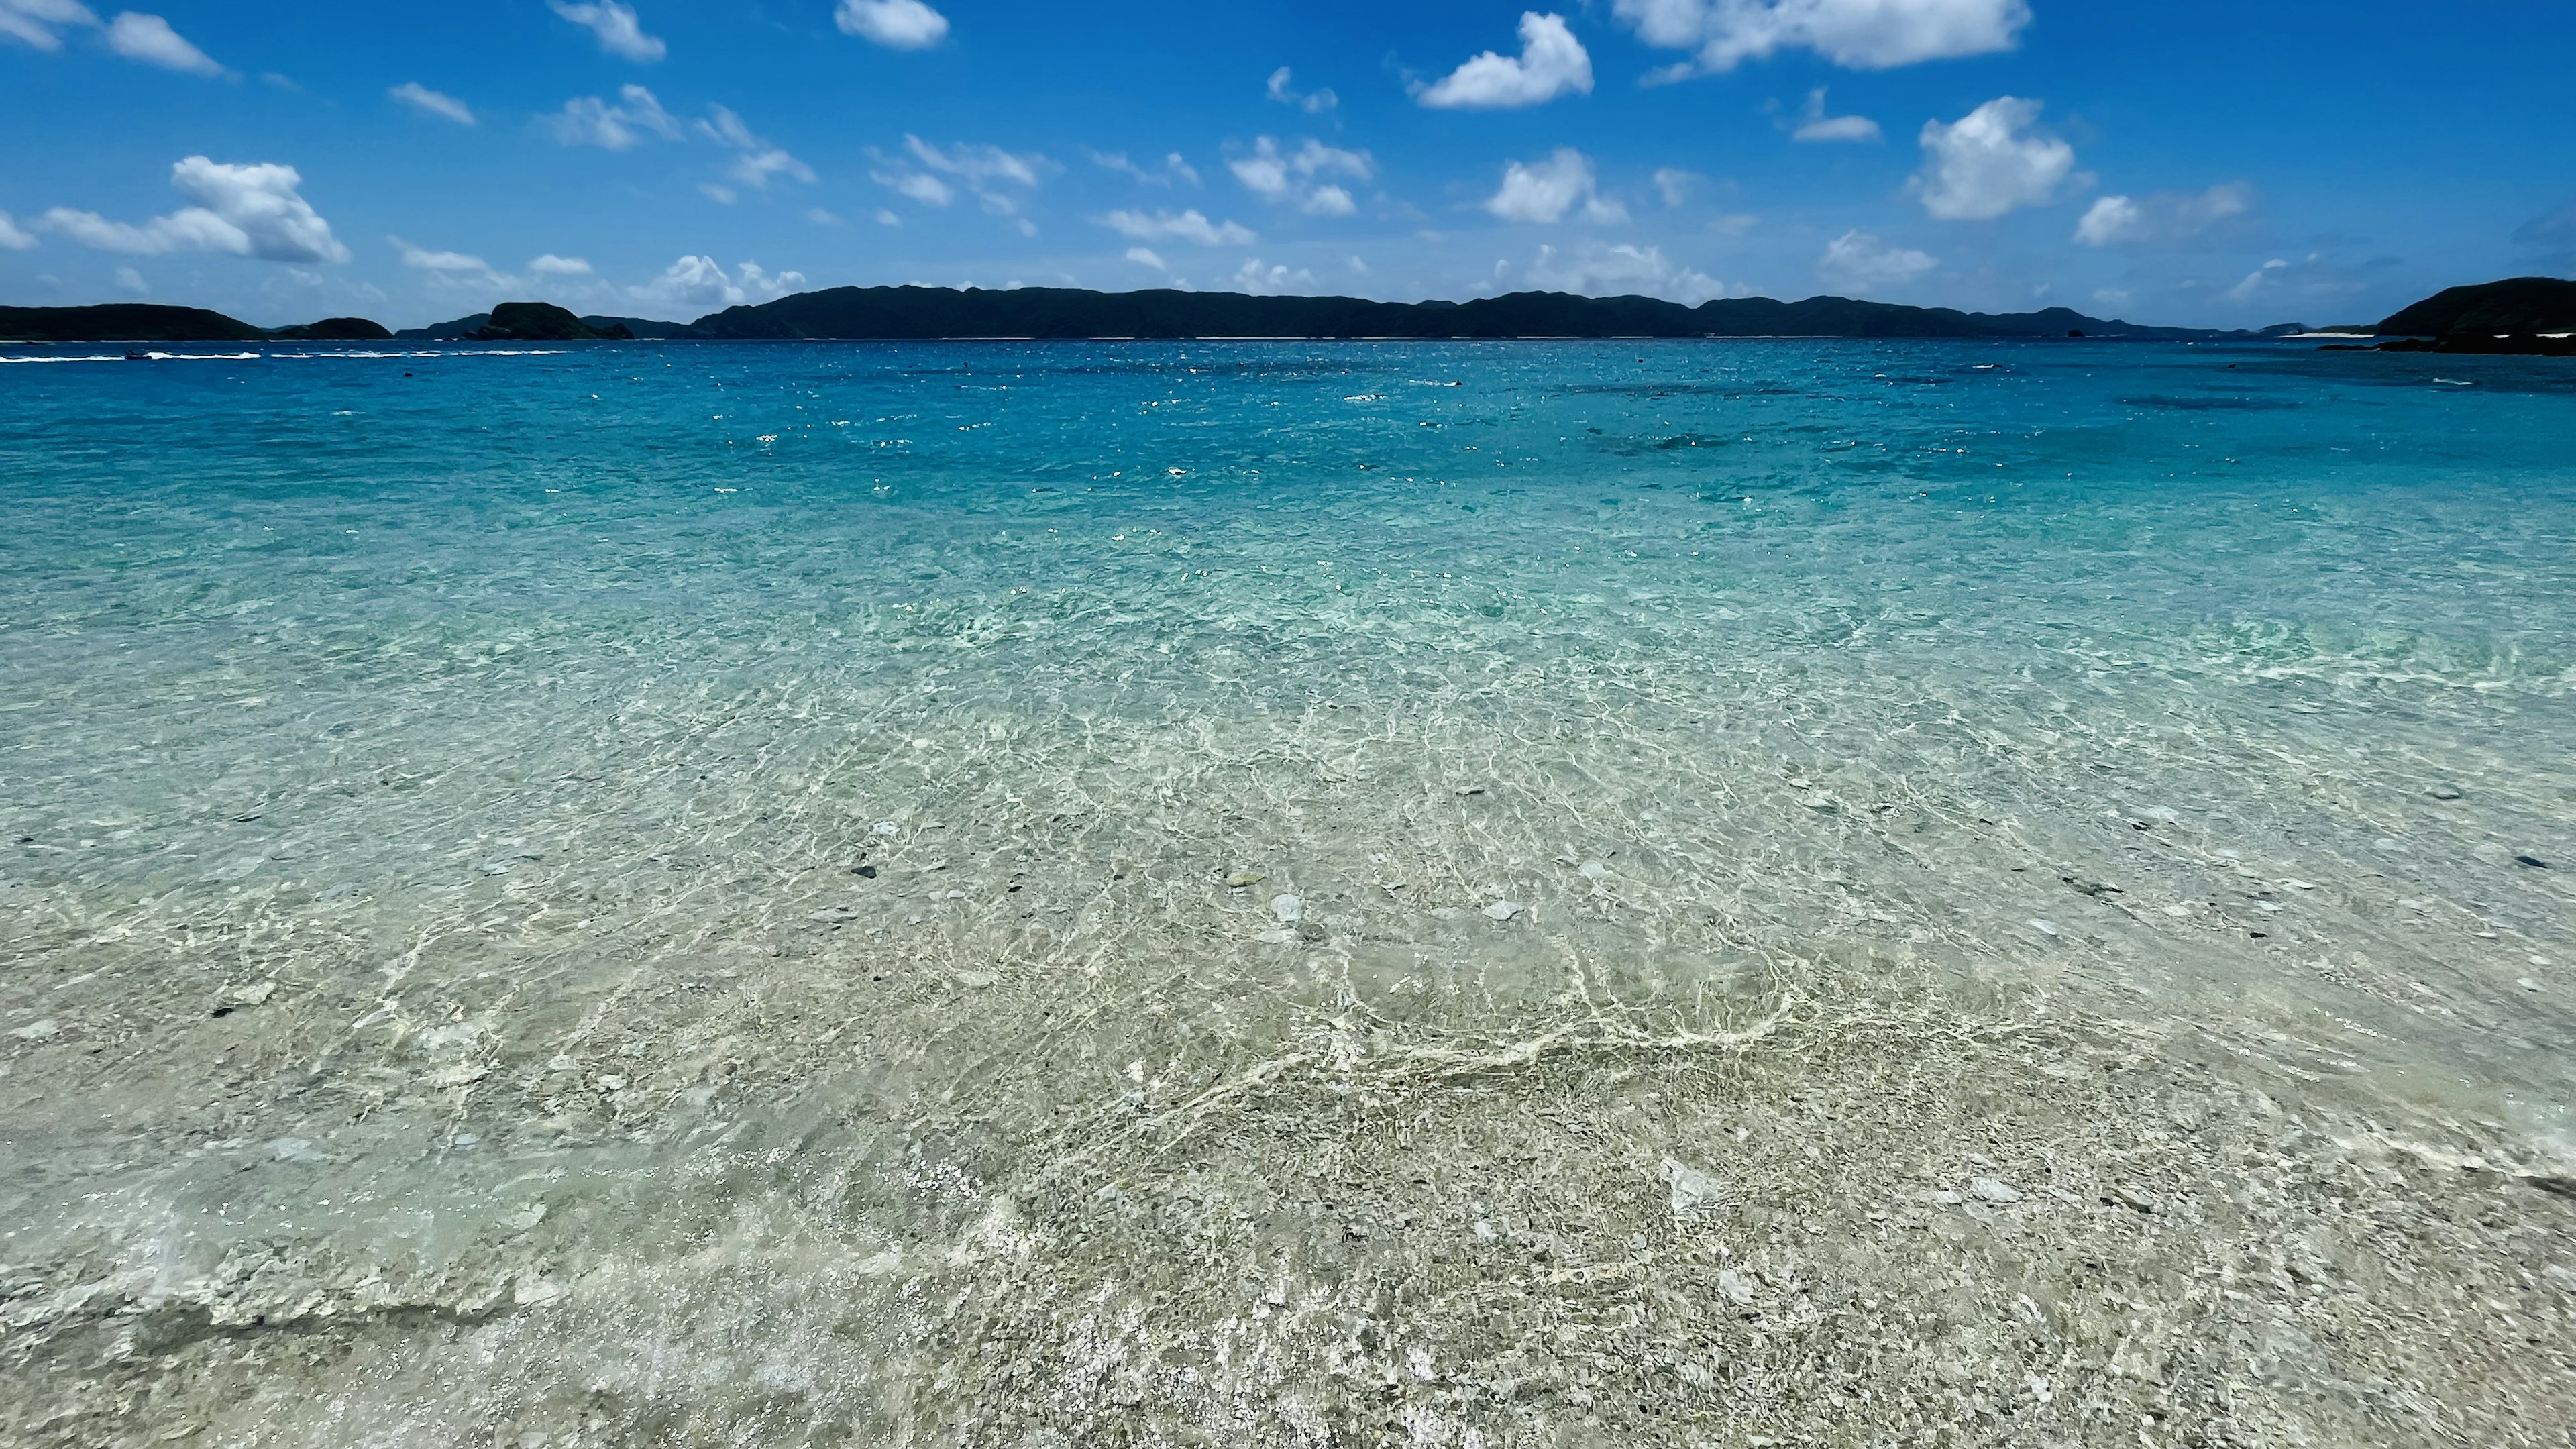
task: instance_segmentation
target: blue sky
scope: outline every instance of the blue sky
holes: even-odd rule
[[[141,298],[215,307],[266,324],[353,313],[405,326],[533,296],[596,312],[681,318],[806,287],[852,284],[1158,286],[1454,298],[1533,287],[1671,296],[1841,294],[1997,311],[2058,304],[2145,321],[2228,326],[2372,319],[2440,286],[2526,273],[2576,274],[2576,110],[2566,92],[2576,4],[2287,0],[1627,0],[1522,4],[1107,0],[1074,7],[993,0],[447,0],[438,4],[150,0],[147,13],[73,0],[0,0],[0,302],[50,304]]]

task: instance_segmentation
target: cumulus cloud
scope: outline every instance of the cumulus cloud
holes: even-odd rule
[[[1520,57],[1507,57],[1491,51],[1481,53],[1438,82],[1418,90],[1416,98],[1421,106],[1444,109],[1514,109],[1538,105],[1568,93],[1590,93],[1594,83],[1590,57],[1559,15],[1524,12],[1518,28],[1524,45]]]
[[[1095,163],[1103,168],[1125,174],[1144,184],[1168,186],[1180,183],[1196,186],[1201,184],[1200,174],[1177,152],[1167,154],[1159,168],[1148,169],[1133,161],[1123,152],[1093,152],[1088,153]]]
[[[1157,253],[1147,247],[1137,246],[1128,249],[1124,254],[1125,260],[1135,264],[1159,271],[1169,270],[1163,258]]]
[[[2214,186],[2203,192],[2153,195],[2142,200],[2123,195],[2099,197],[2079,221],[2073,237],[2078,243],[2098,247],[2168,243],[2188,239],[2225,220],[2244,214],[2251,207],[2252,189],[2242,182]]]
[[[627,295],[639,302],[670,309],[711,310],[771,300],[806,284],[806,278],[797,270],[768,274],[756,262],[746,261],[731,275],[709,255],[682,256],[653,281],[627,289]]]
[[[1297,287],[1311,288],[1316,284],[1312,271],[1302,268],[1292,269],[1284,265],[1265,265],[1260,258],[1248,258],[1236,274],[1221,284],[1224,289],[1258,294],[1273,294]]]
[[[2038,102],[2007,96],[1983,104],[1954,124],[1927,122],[1919,136],[1927,163],[1910,184],[1931,216],[1945,220],[1989,220],[2021,207],[2047,204],[2073,171],[2076,158],[2071,144],[2033,128],[2043,108]]]
[[[808,165],[784,150],[755,135],[737,113],[719,104],[710,106],[708,117],[696,123],[700,134],[739,153],[728,174],[740,184],[757,189],[766,189],[772,177],[784,176],[810,184],[818,178]]]
[[[23,251],[33,249],[39,245],[37,238],[17,226],[9,212],[0,211],[0,250]]]
[[[593,266],[584,259],[575,257],[565,257],[549,253],[534,258],[528,265],[531,272],[542,275],[561,276],[588,276],[593,274]]]
[[[1651,46],[1695,52],[1692,58],[1657,73],[1654,79],[1673,80],[1696,74],[1720,73],[1786,49],[1808,49],[1848,69],[1878,70],[1936,60],[2010,50],[2032,18],[2027,0],[1614,0],[1613,12]]]
[[[1705,176],[1682,168],[1666,167],[1653,172],[1652,180],[1667,207],[1681,207],[1708,182]]]
[[[835,23],[843,33],[858,36],[886,47],[903,50],[917,50],[933,47],[946,37],[950,27],[946,17],[921,0],[841,0],[835,14]]]
[[[389,89],[389,96],[406,104],[423,114],[467,126],[475,126],[476,118],[467,104],[456,98],[428,88],[416,82],[408,82]]]
[[[613,105],[598,97],[579,97],[567,102],[562,111],[545,119],[558,142],[567,146],[590,145],[614,151],[628,150],[651,136],[674,141],[682,137],[681,128],[646,87],[630,83],[620,89],[620,101]]]
[[[655,63],[667,56],[667,43],[644,32],[634,9],[620,0],[599,0],[595,3],[573,3],[569,0],[549,0],[551,10],[563,19],[592,30],[602,51],[636,63]]]
[[[1825,111],[1826,89],[1820,87],[1811,91],[1792,135],[1794,141],[1814,143],[1851,142],[1875,142],[1883,139],[1881,128],[1873,119],[1860,115],[1832,116]]]
[[[115,222],[94,213],[54,207],[38,223],[84,245],[141,256],[194,251],[226,253],[282,262],[313,263],[346,261],[349,251],[332,235],[329,225],[300,194],[300,175],[293,167],[275,164],[230,165],[193,155],[173,165],[172,184],[197,204],[137,225]]]
[[[1332,110],[1338,105],[1338,96],[1330,88],[1320,88],[1312,92],[1299,92],[1294,88],[1291,68],[1282,66],[1272,73],[1267,82],[1266,95],[1271,101],[1297,106],[1310,114],[1318,114]]]
[[[106,41],[112,51],[125,58],[172,71],[218,77],[230,73],[179,34],[160,16],[128,12],[117,15],[106,29]]]
[[[1579,204],[1586,220],[1605,223],[1624,221],[1628,215],[1616,201],[1599,197],[1593,163],[1575,148],[1560,147],[1547,159],[1536,163],[1508,162],[1501,188],[1482,205],[1485,210],[1504,221],[1545,224],[1558,222]]]
[[[1861,292],[1899,285],[1915,280],[1937,268],[1939,260],[1926,252],[1891,245],[1871,233],[1853,230],[1829,242],[1817,269],[1828,283]]]
[[[59,30],[75,27],[96,28],[101,23],[95,14],[75,0],[0,0],[0,36],[48,53],[59,51],[62,42]]]
[[[1588,242],[1567,251],[1544,245],[1525,275],[1529,286],[1588,295],[1651,295],[1694,305],[1728,293],[1727,286],[1702,272],[1670,261],[1659,247]]]
[[[1260,136],[1250,154],[1234,158],[1227,163],[1238,182],[1269,203],[1292,205],[1313,216],[1348,216],[1357,209],[1349,190],[1323,179],[1334,175],[1365,182],[1374,176],[1374,161],[1367,153],[1329,146],[1309,137],[1294,153],[1284,151],[1274,137]]]
[[[1138,242],[1178,238],[1204,246],[1249,244],[1258,239],[1254,232],[1231,221],[1216,224],[1195,208],[1176,213],[1161,211],[1150,213],[1119,209],[1100,216],[1098,223]]]

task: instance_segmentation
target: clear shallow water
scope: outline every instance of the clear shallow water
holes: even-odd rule
[[[2536,1434],[2571,1337],[2548,1236],[2567,1227],[2569,1048],[2576,373],[2545,361],[2083,345],[633,347],[505,356],[290,354],[0,368],[6,871],[5,1067],[21,1099],[0,1184],[18,1437],[71,1442],[195,1423],[229,1442],[1119,1441],[1722,1442],[1850,1422],[1843,1380],[1972,1442],[2127,1425],[2394,1442]],[[2468,1287],[2511,1306],[2532,1351],[2500,1366]],[[1718,1184],[1686,1210],[1671,1161]]]

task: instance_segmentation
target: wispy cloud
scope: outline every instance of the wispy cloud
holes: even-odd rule
[[[2225,221],[2245,214],[2252,207],[2253,191],[2245,182],[2222,184],[2197,193],[2161,193],[2141,198],[2113,194],[2098,198],[2079,221],[2073,238],[2081,244],[2098,247],[2170,244],[2192,238]]]
[[[1196,208],[1176,213],[1161,211],[1149,213],[1130,210],[1114,210],[1098,218],[1099,223],[1132,240],[1147,241],[1170,239],[1186,240],[1203,246],[1247,245],[1257,240],[1257,234],[1233,221],[1213,222]]]
[[[58,52],[62,45],[62,31],[73,28],[98,28],[101,23],[96,15],[76,0],[0,0],[0,36],[43,52]]]
[[[230,72],[176,32],[166,20],[156,15],[128,12],[117,15],[106,29],[106,42],[113,52],[128,59],[172,71],[208,76],[229,76]]]
[[[1331,111],[1338,106],[1338,96],[1329,88],[1319,88],[1311,92],[1301,92],[1294,87],[1292,69],[1282,65],[1270,75],[1266,87],[1266,96],[1274,102],[1296,106],[1310,114],[1319,114]]]
[[[1177,152],[1167,154],[1159,167],[1148,169],[1131,160],[1124,152],[1088,152],[1094,163],[1106,169],[1125,174],[1144,184],[1166,186],[1183,183],[1193,186],[1201,185],[1201,175]]]
[[[667,140],[680,140],[683,131],[650,90],[640,85],[629,84],[620,88],[619,102],[613,105],[598,97],[579,97],[567,102],[562,111],[545,119],[556,140],[567,146],[594,146],[614,151],[628,150],[652,136]]]
[[[416,82],[407,82],[389,90],[388,95],[423,114],[470,127],[476,125],[476,117],[466,103],[456,98],[428,88]]]
[[[738,114],[723,105],[710,105],[708,117],[696,124],[701,135],[739,153],[727,174],[738,183],[756,189],[766,189],[772,178],[781,176],[810,184],[818,178],[810,167],[787,151],[754,134]]]
[[[1882,129],[1874,119],[1858,115],[1832,116],[1826,110],[1826,88],[1818,87],[1810,92],[1792,135],[1793,140],[1806,143],[1875,142],[1883,139]]]
[[[619,0],[599,0],[595,3],[574,3],[570,0],[549,0],[550,7],[559,17],[592,31],[602,51],[636,63],[656,63],[666,58],[668,47],[664,41],[645,32],[635,9]]]

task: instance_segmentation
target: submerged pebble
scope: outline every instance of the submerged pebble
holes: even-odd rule
[[[1518,916],[1525,908],[1518,903],[1509,901],[1497,901],[1484,907],[1484,915],[1498,922],[1507,922]]]
[[[1280,922],[1293,925],[1303,918],[1305,903],[1301,897],[1293,894],[1281,894],[1273,898],[1270,904],[1273,914]]]

